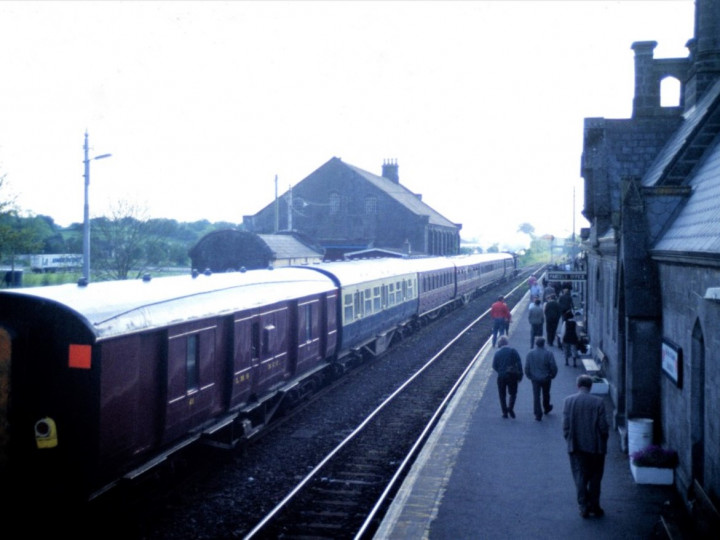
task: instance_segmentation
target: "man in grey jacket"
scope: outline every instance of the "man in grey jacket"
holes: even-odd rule
[[[544,314],[540,299],[538,298],[533,301],[528,310],[528,320],[531,326],[530,338],[531,340],[531,348],[533,348],[536,336],[542,336],[543,332]]]
[[[586,518],[591,514],[599,517],[603,516],[604,512],[599,503],[609,430],[603,398],[591,394],[592,380],[590,376],[583,374],[577,378],[578,393],[565,397],[563,415],[563,434],[567,444],[572,474],[575,482],[580,516]]]
[[[535,339],[536,347],[527,353],[525,367],[525,374],[532,383],[533,391],[533,405],[535,417],[537,421],[542,421],[543,412],[547,415],[553,408],[550,398],[551,383],[557,374],[557,365],[555,361],[553,353],[545,348],[545,339],[541,336]],[[542,395],[542,408],[541,405],[541,393]]]

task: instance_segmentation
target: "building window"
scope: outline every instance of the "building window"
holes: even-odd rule
[[[377,198],[370,196],[365,198],[365,214],[369,215],[373,215],[377,214]]]
[[[667,77],[661,80],[661,107],[676,107],[680,106],[681,82],[677,79],[673,77]]]
[[[329,197],[330,211],[331,214],[336,214],[340,212],[341,200],[339,193],[332,192]]]

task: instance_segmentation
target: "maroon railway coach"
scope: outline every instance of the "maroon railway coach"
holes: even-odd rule
[[[93,283],[86,286],[64,285],[3,291],[0,295],[0,386],[5,411],[0,416],[0,473],[42,490],[72,487],[83,497],[99,493],[123,477],[131,477],[191,441],[231,428],[254,429],[252,411],[265,418],[277,404],[275,389],[292,390],[294,381],[310,381],[334,354],[337,337],[336,318],[337,288],[327,276],[305,269],[283,268],[235,273]]]

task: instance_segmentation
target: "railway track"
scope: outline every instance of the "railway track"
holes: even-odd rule
[[[392,393],[315,466],[244,538],[248,540],[255,538],[329,538],[336,539],[370,537],[378,525],[390,500],[419,450],[472,365],[480,348],[485,344],[491,332],[486,311],[473,321]],[[523,282],[505,295],[513,306],[526,289]]]

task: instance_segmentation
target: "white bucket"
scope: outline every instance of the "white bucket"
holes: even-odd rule
[[[631,456],[635,452],[643,449],[652,444],[653,428],[653,420],[646,418],[637,418],[628,420],[628,452]]]

